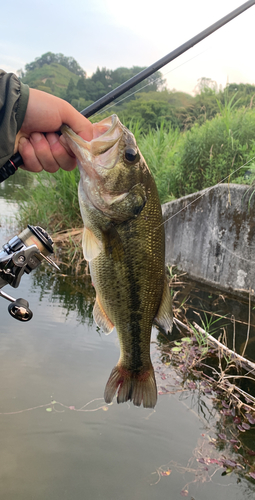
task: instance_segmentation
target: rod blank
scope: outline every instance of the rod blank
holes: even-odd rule
[[[171,52],[153,64],[130,79],[95,102],[81,111],[81,114],[88,118],[101,109],[145,79],[147,78],[164,66],[178,57],[217,30],[229,22],[255,4],[255,0],[249,0],[198,34]]]

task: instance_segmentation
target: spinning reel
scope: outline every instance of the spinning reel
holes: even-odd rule
[[[3,249],[0,253],[0,296],[12,303],[8,307],[9,314],[14,318],[21,321],[28,321],[32,318],[33,314],[29,307],[29,303],[23,298],[16,299],[10,296],[1,290],[5,285],[9,285],[16,289],[19,286],[21,278],[24,273],[28,274],[39,266],[44,260],[60,272],[59,267],[47,256],[53,253],[53,241],[46,231],[39,226],[28,225],[26,229],[3,245]]]

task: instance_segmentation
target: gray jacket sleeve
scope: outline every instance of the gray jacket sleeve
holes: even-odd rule
[[[0,70],[0,169],[12,155],[14,151],[14,148],[16,135],[20,129],[25,116],[29,94],[29,86],[22,84],[16,75],[11,73],[10,74],[6,73],[2,70]]]

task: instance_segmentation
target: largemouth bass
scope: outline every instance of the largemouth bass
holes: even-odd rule
[[[96,291],[96,300],[93,312],[95,322],[107,335],[116,326],[120,344],[120,358],[116,366],[112,371],[106,386],[104,395],[106,403],[110,403],[117,391],[117,403],[131,400],[136,405],[151,408],[155,406],[157,399],[157,390],[154,372],[150,357],[150,339],[153,322],[167,331],[171,331],[172,325],[171,298],[165,274],[165,256],[164,229],[160,203],[155,182],[138,148],[133,134],[120,123],[118,116],[114,115],[93,125],[93,140],[88,143],[66,126],[62,126],[62,132],[77,159],[80,172],[79,197],[80,208],[84,224],[83,245],[84,258],[89,262],[92,281]]]

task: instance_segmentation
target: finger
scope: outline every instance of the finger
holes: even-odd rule
[[[77,134],[87,141],[91,141],[93,138],[93,128],[92,123],[74,108],[69,105],[69,107],[66,107],[61,115],[62,117],[62,123],[66,124]]]
[[[32,145],[28,139],[24,137],[21,137],[18,144],[18,149],[20,154],[21,154],[23,161],[24,168],[29,171],[34,172],[39,172],[44,169],[36,157],[34,149]]]
[[[53,156],[51,150],[50,146],[46,138],[43,134],[37,132],[33,132],[30,137],[30,141],[34,149],[35,154],[37,158],[43,169],[50,173],[54,173],[59,169],[59,165]]]
[[[75,168],[77,163],[75,158],[73,154],[70,149],[66,147],[63,143],[63,137],[60,138],[57,134],[51,133],[46,134],[46,138],[50,146],[51,152],[56,162],[58,163],[59,167],[67,171],[71,171]]]

